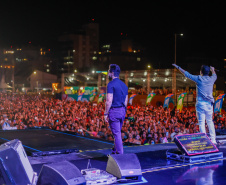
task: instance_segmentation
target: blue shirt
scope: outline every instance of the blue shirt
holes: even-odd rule
[[[212,94],[213,92],[213,85],[215,82],[217,78],[217,76],[218,75],[214,74],[211,76],[192,75],[188,72],[186,71],[184,74],[185,76],[195,82],[196,84],[197,99],[199,102],[199,100],[203,101],[207,100],[213,103],[214,103],[214,99]]]
[[[128,88],[125,83],[120,80],[119,78],[116,78],[114,79],[108,83],[107,88],[107,93],[112,93],[113,95],[113,99],[111,107],[113,108],[116,107],[122,107],[124,106],[125,108],[125,103],[126,95],[128,95]]]

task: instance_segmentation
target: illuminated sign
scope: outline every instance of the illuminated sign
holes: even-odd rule
[[[184,153],[186,153],[186,155],[195,155],[209,153],[216,152],[220,151],[217,148],[211,141],[205,133],[197,133],[193,134],[188,134],[175,136],[175,138],[174,140],[179,149]]]

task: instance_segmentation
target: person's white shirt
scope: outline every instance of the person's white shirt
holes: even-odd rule
[[[16,127],[11,127],[10,124],[5,121],[2,126],[2,130],[16,130],[18,128]]]

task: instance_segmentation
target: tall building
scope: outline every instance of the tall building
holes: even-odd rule
[[[128,70],[143,70],[147,68],[148,64],[150,64],[150,62],[145,54],[145,49],[141,46],[133,41],[129,39],[122,39],[121,41],[103,45],[100,50],[100,51],[96,56],[97,59],[94,65],[103,70],[108,68],[109,64],[116,64],[120,65],[121,70],[125,71]]]
[[[60,59],[61,67],[60,69],[62,73],[66,73],[66,72],[70,73],[75,71],[76,70],[86,71],[87,69],[93,66],[93,57],[95,53],[99,52],[99,24],[95,23],[88,23],[90,24],[83,25],[81,30],[76,30],[76,32],[68,34],[65,34],[59,37],[60,47],[60,55],[61,55]]]
[[[39,70],[43,72],[50,73],[54,73],[54,69],[56,68],[54,62],[56,61],[52,59],[52,58],[50,49],[47,49],[34,46],[30,44],[24,46],[19,48],[19,47],[11,48],[0,50],[0,81],[3,85],[5,83],[13,88],[17,89],[23,87],[29,87],[29,82],[27,79],[32,73],[35,70]]]

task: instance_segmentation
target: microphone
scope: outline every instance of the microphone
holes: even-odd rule
[[[221,70],[219,70],[215,68],[214,67],[214,71],[219,72]],[[210,67],[212,67],[211,65]]]

